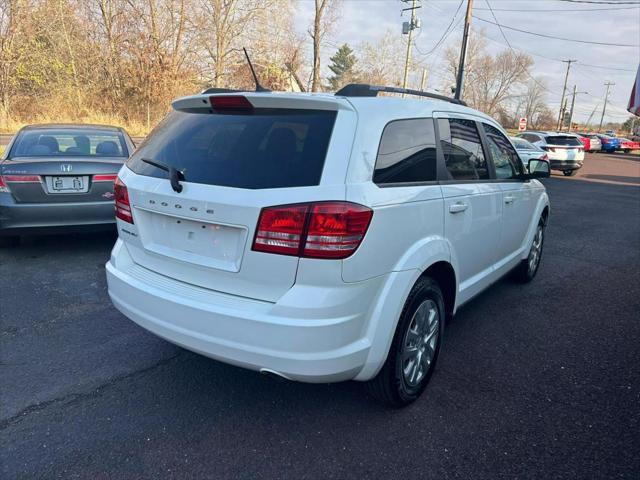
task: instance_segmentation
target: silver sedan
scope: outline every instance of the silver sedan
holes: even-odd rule
[[[123,128],[94,125],[69,125],[56,124],[23,127],[13,138],[0,161],[0,238],[5,243],[13,243],[19,234],[47,232],[60,229],[114,228],[115,223],[113,186],[117,173],[134,148],[132,141]]]
[[[548,157],[545,151],[539,147],[522,138],[516,137],[510,137],[510,139],[517,151],[525,167],[531,159],[543,159],[547,161]]]

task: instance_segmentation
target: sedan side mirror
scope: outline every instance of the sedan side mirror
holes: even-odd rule
[[[528,163],[528,174],[525,176],[530,179],[533,178],[546,178],[550,176],[550,165],[547,160],[539,159],[530,159]]]

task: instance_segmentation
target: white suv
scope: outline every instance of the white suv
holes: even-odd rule
[[[394,88],[352,84],[335,94],[219,93],[215,90],[174,101],[173,110],[154,130],[120,171],[116,186],[116,211],[119,236],[106,267],[110,298],[122,313],[149,331],[180,346],[221,361],[289,379],[308,382],[367,381],[373,395],[390,404],[403,406],[417,398],[429,380],[439,353],[445,321],[458,307],[513,269],[522,281],[532,280],[538,269],[550,204],[544,187],[534,177],[549,176],[548,162],[531,159],[528,174],[502,128],[489,117],[450,99],[413,100],[374,96]]]

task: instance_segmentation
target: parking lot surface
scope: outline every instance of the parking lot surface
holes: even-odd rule
[[[141,329],[113,309],[107,297],[104,267],[116,235],[74,235],[25,239],[18,248],[0,249],[0,478],[400,478],[639,478],[640,470],[640,198],[638,157],[590,155],[579,177],[546,179],[552,206],[543,259],[537,279],[525,286],[502,280],[461,309],[447,329],[440,363],[424,396],[408,408],[390,411],[367,398],[361,384],[352,382],[330,385],[285,384],[178,349]]]

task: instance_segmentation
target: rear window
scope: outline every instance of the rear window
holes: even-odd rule
[[[546,139],[547,144],[551,145],[566,146],[582,146],[581,142],[578,138],[570,136],[547,136]]]
[[[377,184],[394,184],[417,183],[437,180],[436,153],[436,145],[433,120],[429,119],[413,119],[393,121],[386,126],[383,132],[378,152],[373,180]]]
[[[79,156],[90,157],[128,157],[128,151],[122,133],[116,130],[101,129],[63,128],[39,128],[23,130],[19,133],[10,153],[10,158],[23,157]]]
[[[319,184],[336,115],[335,111],[288,109],[256,109],[250,112],[217,114],[173,111],[160,123],[140,146],[127,164],[135,173],[166,179],[167,173],[141,160],[149,159],[169,165],[183,172],[187,182],[250,189],[259,189],[310,186]]]

